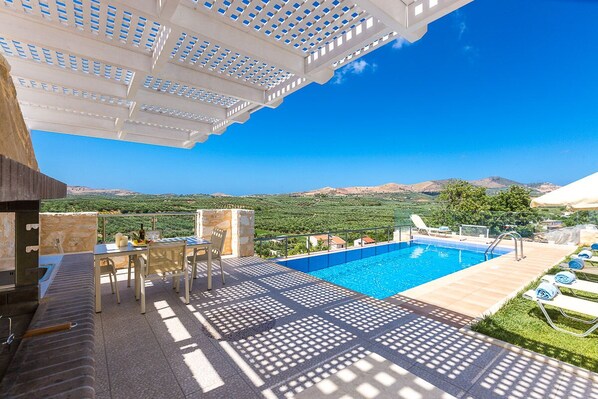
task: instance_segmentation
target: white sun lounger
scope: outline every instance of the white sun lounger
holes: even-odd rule
[[[560,283],[555,280],[555,275],[546,275],[542,277],[542,281],[550,283],[560,288],[568,288],[572,290],[572,294],[576,297],[575,290],[598,295],[598,283],[582,280],[577,279],[570,284],[564,284]]]
[[[575,258],[579,258],[582,259],[587,262],[594,263],[598,263],[598,256],[593,256],[590,258],[588,258],[576,256]]]
[[[442,229],[436,228],[431,228],[427,227],[427,226],[420,216],[416,214],[414,214],[410,216],[410,217],[416,228],[420,231],[425,231],[428,235],[435,234],[452,234],[451,230]]]
[[[561,269],[570,271],[576,274],[583,276],[587,280],[598,281],[598,267],[592,266],[587,266],[582,269],[575,269],[570,267],[568,263],[561,263],[559,266]]]
[[[566,296],[559,292],[557,296],[551,300],[544,300],[537,298],[535,290],[530,290],[522,294],[525,298],[536,302],[552,328],[558,331],[570,334],[579,337],[586,337],[598,328],[598,302],[594,302],[570,296]],[[562,328],[555,325],[550,316],[545,309],[545,305],[556,307],[562,315],[570,319],[586,324],[591,325],[584,333],[576,333]],[[565,311],[579,313],[587,315],[593,318],[592,320],[582,319],[568,315]]]

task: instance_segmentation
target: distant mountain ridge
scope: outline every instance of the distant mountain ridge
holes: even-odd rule
[[[332,195],[340,196],[355,195],[396,194],[396,193],[438,195],[450,182],[458,179],[443,179],[441,180],[433,180],[412,184],[407,184],[389,183],[377,186],[357,186],[340,188],[328,187],[302,192],[290,193],[290,195],[297,196]],[[561,186],[546,182],[526,184],[498,176],[492,176],[485,178],[468,181],[473,185],[486,188],[489,193],[494,193],[506,189],[512,185],[522,186],[531,190],[533,195],[539,195],[553,191]],[[67,186],[67,196],[119,196],[140,195],[141,193],[123,189],[97,189],[81,186]],[[232,195],[221,193],[214,193],[210,196],[217,197],[232,197]]]
[[[432,195],[438,194],[451,182],[458,179],[444,179],[440,180],[434,180],[411,184],[407,184],[389,183],[377,186],[361,186],[338,188],[329,187],[293,194],[300,196],[329,195],[352,195],[375,194],[410,193],[416,193]],[[553,191],[560,186],[548,182],[538,183],[523,183],[497,176],[491,176],[485,178],[467,181],[475,186],[486,188],[489,193],[494,193],[506,189],[512,185],[521,186],[530,189],[532,193],[538,195]]]
[[[96,189],[83,186],[67,186],[67,196],[121,196],[138,195],[139,193],[133,191],[121,189]]]

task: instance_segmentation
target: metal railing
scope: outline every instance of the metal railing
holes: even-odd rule
[[[411,239],[412,235],[411,226],[405,225],[400,226],[388,226],[359,229],[333,230],[317,233],[309,233],[290,235],[284,235],[254,238],[256,254],[265,258],[287,258],[294,255],[300,255],[323,252],[328,252],[366,246],[382,242],[390,242],[394,241],[395,233],[398,233],[398,241],[402,241],[405,233],[402,229],[408,229],[408,238]],[[365,243],[365,237],[375,236],[374,242],[370,244]],[[339,237],[342,241],[335,240],[333,237]],[[357,241],[359,241],[359,245],[352,245]]]
[[[521,235],[515,231],[510,231],[501,234],[492,242],[486,250],[484,254],[486,260],[488,260],[488,253],[491,257],[495,248],[499,245],[501,241],[507,237],[512,238],[514,242],[515,254],[516,261],[519,261],[525,258],[523,251],[523,240]]]
[[[146,230],[162,230],[162,237],[177,236],[184,236],[197,235],[197,222],[198,212],[164,212],[162,213],[136,213],[114,214],[98,214],[98,243],[111,242],[111,238],[118,232],[124,233],[139,230],[141,222]],[[179,222],[177,227],[170,224],[161,224],[160,219],[164,217],[173,219],[175,217],[187,219],[183,223]],[[126,218],[131,219],[125,223],[112,223],[112,227],[107,220],[112,219],[121,221]]]

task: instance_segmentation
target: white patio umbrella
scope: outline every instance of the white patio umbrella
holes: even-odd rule
[[[562,187],[554,191],[534,199],[531,202],[531,207],[541,207],[564,206],[572,210],[598,210],[598,172]]]

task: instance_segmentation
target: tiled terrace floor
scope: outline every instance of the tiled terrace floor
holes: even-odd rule
[[[205,273],[195,282],[190,305],[185,305],[166,281],[147,288],[148,312],[141,316],[131,288],[127,289],[124,275],[120,276],[121,304],[117,305],[106,281],[102,285],[103,312],[96,315],[96,335],[97,393],[99,398],[279,398],[296,396],[302,398],[508,398],[598,398],[598,383],[586,378],[598,378],[594,373],[583,377],[461,333],[458,327],[469,321],[469,317],[404,297],[397,297],[383,301],[373,299],[256,258],[227,260],[227,285],[223,287],[217,277],[213,292],[206,292]]]

